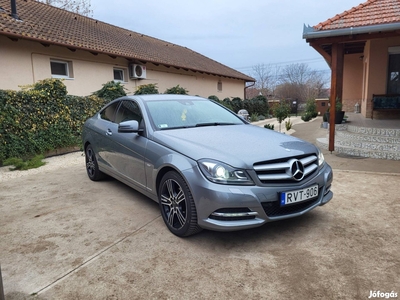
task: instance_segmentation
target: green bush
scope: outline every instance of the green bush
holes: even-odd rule
[[[217,102],[219,102],[220,101],[218,97],[214,95],[212,95],[208,97],[208,99],[213,100]]]
[[[38,154],[42,154],[48,151],[65,147],[76,146],[81,144],[81,133],[83,124],[86,119],[91,116],[103,106],[105,101],[95,96],[82,97],[72,96],[68,96],[65,85],[60,80],[54,79],[46,79],[35,84],[28,89],[20,91],[0,91],[0,165],[8,158],[16,157],[17,158],[27,159],[33,157]]]
[[[312,118],[310,119],[317,117],[318,115],[316,103],[314,99],[310,99],[308,100],[307,100],[305,108],[305,113],[309,115]]]
[[[138,86],[134,94],[136,95],[153,94],[159,94],[158,87],[157,89],[157,84],[145,84],[147,85],[142,85]]]
[[[175,94],[188,95],[188,90],[184,89],[186,88],[181,87],[178,85],[176,86],[168,89],[163,93],[166,94]]]
[[[227,108],[233,111],[234,111],[234,107],[233,109],[231,101],[229,98],[224,98],[222,102],[220,103],[223,105]],[[238,112],[236,111],[235,111],[236,113]]]
[[[313,118],[311,113],[306,111],[302,116],[301,119],[306,122],[310,121],[312,118]]]
[[[259,121],[258,114],[256,113],[254,113],[250,115],[250,122],[254,122]]]
[[[110,81],[105,84],[103,84],[103,87],[99,90],[94,92],[93,95],[100,97],[98,98],[102,98],[107,102],[109,102],[117,98],[124,96],[126,96],[126,94],[124,86],[122,86],[120,82]]]
[[[288,121],[285,121],[285,125],[286,131],[289,131],[292,127],[293,125],[289,117]]]
[[[274,124],[266,124],[265,123],[264,128],[274,130]]]

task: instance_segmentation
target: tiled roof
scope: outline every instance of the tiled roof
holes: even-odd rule
[[[11,12],[10,0],[0,0],[0,34],[15,38],[33,40],[46,44],[60,45],[73,49],[78,49],[136,60],[171,66],[248,81],[255,81],[253,78],[215,61],[187,48],[135,32],[115,26],[32,0],[16,0],[19,21],[10,16]]]
[[[400,0],[370,0],[348,10],[314,26],[315,30],[331,30],[356,27],[387,24],[400,22]]]

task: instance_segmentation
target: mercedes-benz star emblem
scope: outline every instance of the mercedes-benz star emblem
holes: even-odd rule
[[[295,180],[299,181],[303,179],[304,177],[304,167],[302,163],[298,160],[294,160],[291,167],[292,176]]]

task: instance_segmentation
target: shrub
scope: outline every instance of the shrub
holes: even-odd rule
[[[221,104],[225,106],[227,108],[233,111],[235,110],[233,108],[231,102],[229,98],[224,98]]]
[[[292,128],[293,125],[289,117],[289,120],[285,122],[285,126],[287,132],[288,131]]]
[[[176,86],[168,89],[163,93],[166,94],[175,94],[188,95],[188,90],[187,90],[184,88],[179,86],[179,84]]]
[[[302,115],[301,119],[306,122],[310,121],[313,117],[312,116],[310,112],[306,112]]]
[[[213,100],[217,102],[219,102],[220,101],[218,97],[214,95],[212,95],[208,97],[208,99]]]
[[[255,122],[259,120],[258,118],[258,114],[256,113],[254,113],[250,115],[250,120],[251,122]]]
[[[336,98],[335,105],[335,111],[337,112],[341,112],[342,110],[342,103],[339,98]]]
[[[266,124],[265,123],[264,128],[274,130],[274,124]]]
[[[305,112],[306,113],[309,115],[310,115],[311,119],[317,117],[318,115],[316,103],[314,99],[310,99],[306,101]]]
[[[153,94],[159,94],[158,87],[157,89],[157,84],[145,84],[147,85],[142,85],[138,86],[134,94],[136,95]]]
[[[235,97],[230,100],[230,103],[232,107],[232,110],[237,113],[238,111],[242,109],[246,109],[244,103],[244,102],[241,98],[237,97]],[[248,112],[251,116],[252,112],[249,111]]]
[[[94,92],[93,95],[97,96],[104,99],[107,103],[117,98],[124,96],[126,96],[126,94],[124,86],[122,86],[120,82],[110,81],[105,84],[103,84],[103,87],[99,90]]]
[[[60,80],[52,79],[46,79],[35,84],[29,89],[27,88],[21,91],[0,91],[0,164],[8,158],[15,157],[25,159],[31,158],[38,154],[42,154],[48,151],[60,148],[81,145],[81,133],[83,124],[86,119],[91,116],[103,106],[105,101],[95,96],[81,97],[67,95],[65,86]]]

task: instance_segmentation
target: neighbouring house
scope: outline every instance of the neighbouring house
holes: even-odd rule
[[[314,26],[304,26],[303,37],[318,53],[322,55],[331,68],[331,101],[338,99],[342,102],[344,111],[354,112],[356,107],[361,108],[361,113],[365,118],[400,119],[400,6],[398,0],[370,0]]]
[[[221,99],[228,97],[237,97],[244,98],[246,83],[255,82],[255,79],[185,47],[138,33],[32,0],[0,0],[0,89],[9,89],[18,90],[21,86],[29,85],[46,78],[63,78],[69,94],[80,95],[88,95],[101,88],[104,83],[114,80],[121,82],[129,93],[134,93],[137,86],[151,83],[156,84],[161,93],[167,89],[179,85],[187,89],[191,95],[209,96],[214,95]]]

